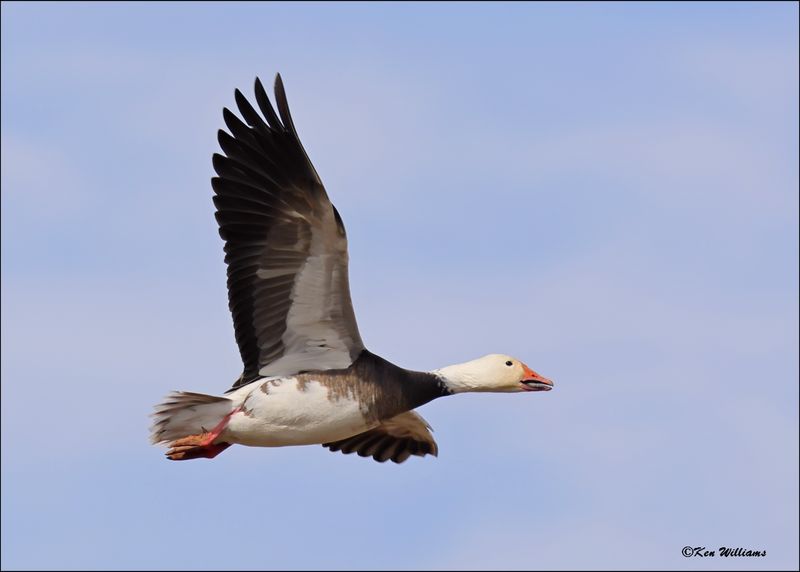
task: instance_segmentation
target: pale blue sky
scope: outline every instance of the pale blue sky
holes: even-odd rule
[[[2,568],[147,569],[391,568],[798,569],[798,9],[797,3],[559,4],[27,4],[2,3]],[[301,138],[349,230],[353,299],[363,338],[370,349],[408,368],[430,369],[493,352],[512,353],[557,383],[549,394],[459,396],[433,402],[420,410],[434,427],[441,457],[393,466],[330,453],[319,447],[271,449],[233,448],[211,462],[170,463],[146,441],[149,409],[170,389],[223,392],[241,371],[226,304],[222,244],[216,232],[209,180],[222,106],[232,106],[234,87],[250,95],[256,74],[269,84],[280,71]],[[766,549],[764,560],[698,560],[680,556],[683,545]]]

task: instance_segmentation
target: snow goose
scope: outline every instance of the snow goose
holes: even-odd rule
[[[290,114],[280,74],[275,78],[276,113],[259,79],[255,80],[255,99],[261,115],[237,89],[234,97],[243,121],[226,108],[222,115],[229,132],[220,130],[217,137],[224,155],[214,154],[212,163],[218,176],[212,179],[219,232],[225,243],[229,303],[244,370],[228,392],[221,396],[173,391],[154,409],[151,442],[169,444],[168,459],[213,458],[232,444],[266,447],[320,444],[332,450],[401,463],[411,456],[437,455],[438,449],[426,421],[414,409],[436,398],[464,392],[514,392],[551,390],[553,383],[513,357],[497,354],[427,372],[405,370],[366,350],[359,333],[349,293],[347,239],[342,219],[330,200],[299,139]]]

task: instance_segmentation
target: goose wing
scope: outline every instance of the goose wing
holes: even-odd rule
[[[346,454],[355,452],[362,457],[371,457],[380,463],[390,459],[396,463],[403,463],[410,455],[424,456],[428,454],[438,457],[438,447],[431,433],[431,427],[420,415],[413,411],[409,411],[384,421],[375,428],[346,439],[323,444],[323,446],[334,452],[339,451]]]
[[[222,113],[229,132],[220,129],[218,139],[224,155],[213,155],[213,166],[218,176],[212,179],[219,232],[225,243],[229,305],[233,318],[236,339],[245,368],[232,390],[263,376],[290,375],[304,371],[348,368],[364,348],[357,326],[349,292],[347,238],[341,218],[331,202],[299,139],[290,114],[282,81],[279,74],[275,82],[276,113],[259,79],[255,80],[255,99],[262,115],[257,112],[238,89],[234,97],[244,122],[226,108]]]

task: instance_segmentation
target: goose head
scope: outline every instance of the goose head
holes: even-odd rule
[[[490,354],[483,357],[464,363],[448,366],[432,372],[438,376],[449,390],[454,393],[465,392],[499,392],[548,391],[553,388],[553,382],[533,370],[521,361],[508,355],[500,354]]]

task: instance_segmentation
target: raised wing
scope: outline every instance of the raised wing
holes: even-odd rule
[[[413,411],[409,411],[389,419],[372,429],[343,440],[322,444],[333,452],[338,451],[348,454],[355,452],[362,457],[371,457],[379,462],[384,462],[390,459],[396,463],[403,463],[410,455],[424,456],[428,454],[438,456],[438,447],[432,435],[430,426],[420,415]]]
[[[225,155],[214,154],[213,164],[218,176],[212,179],[216,216],[225,245],[230,310],[233,316],[236,340],[244,363],[244,371],[232,388],[237,388],[261,376],[295,374],[303,371],[347,368],[363,349],[353,310],[349,291],[347,241],[344,227],[298,137],[291,118],[282,81],[279,74],[275,82],[275,94],[279,115],[275,111],[259,79],[255,80],[255,97],[263,118],[237,89],[234,97],[244,122],[226,108],[222,114],[230,134],[220,129],[217,139]]]

